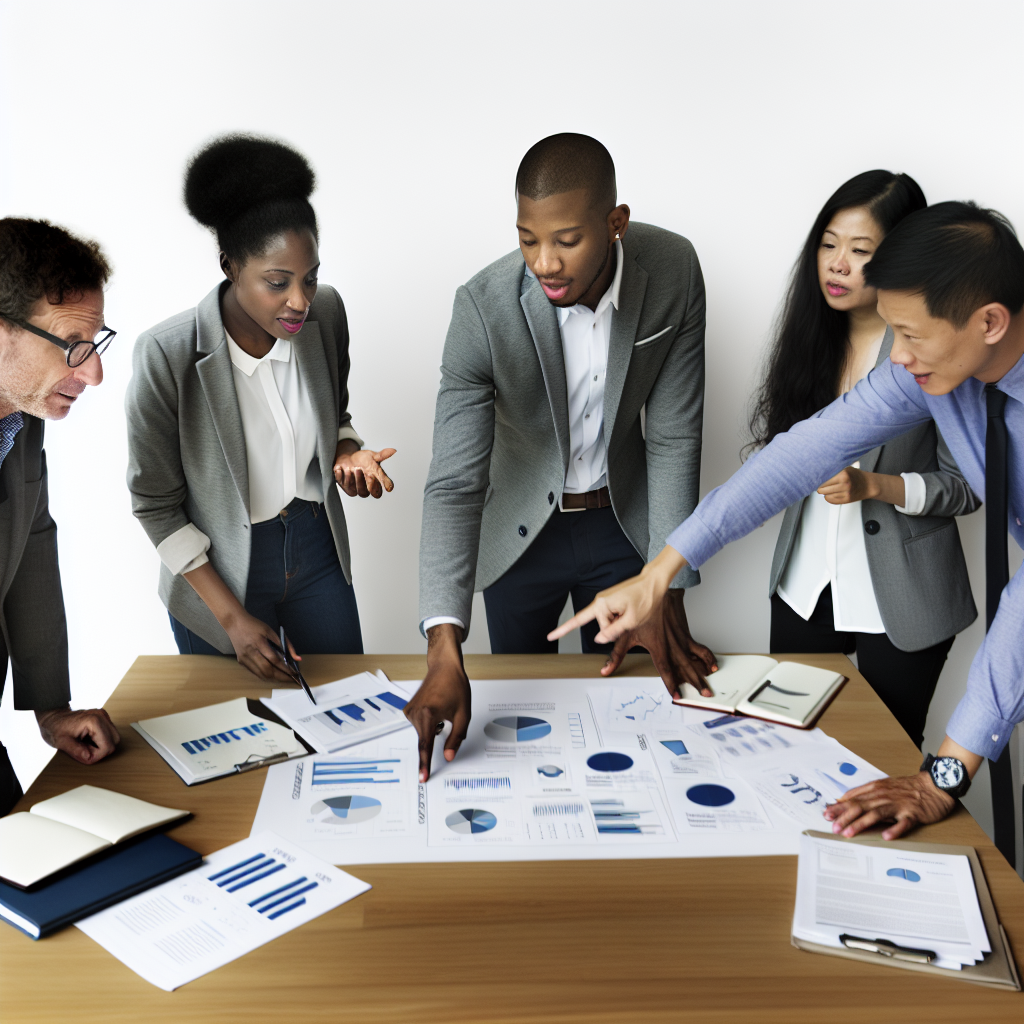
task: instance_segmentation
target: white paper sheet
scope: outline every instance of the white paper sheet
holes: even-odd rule
[[[660,730],[636,729],[600,736],[587,695],[594,679],[473,681],[473,717],[467,737],[453,763],[442,759],[444,734],[435,743],[431,778],[425,786],[417,783],[417,735],[411,728],[334,755],[317,755],[269,768],[253,831],[272,829],[335,864],[454,861],[766,855],[796,852],[800,828],[781,813],[778,828],[746,787],[733,787],[744,798],[731,809],[716,809],[714,830],[678,825],[653,747],[662,740]],[[701,760],[693,760],[706,774],[719,768],[710,740],[684,733],[688,714],[697,722],[706,713],[671,706],[665,738],[670,741],[684,735]],[[367,774],[330,774],[332,761],[370,761]],[[339,813],[311,808],[326,794],[338,800]],[[377,781],[389,767],[397,773],[399,782]],[[344,800],[347,794],[380,803],[380,810],[362,801]],[[390,767],[380,762],[385,756],[396,760]],[[755,813],[749,821],[739,810]]]
[[[322,861],[275,834],[264,833],[224,848],[208,857],[201,867],[78,922],[77,927],[150,983],[168,992],[229,962],[370,889],[370,885]]]
[[[89,785],[83,785],[38,803],[31,808],[31,813],[92,833],[114,844],[153,828],[187,816],[188,811],[164,807],[117,792]]]
[[[800,839],[797,894],[792,933],[799,938],[840,948],[839,936],[844,933],[868,940],[885,939],[904,947],[929,950],[938,954],[935,966],[958,970],[981,959],[991,948],[978,902],[968,859],[964,856],[923,853],[836,842],[804,835]]]
[[[248,709],[245,697],[240,697],[233,700],[189,711],[141,721],[132,725],[164,758],[187,784],[219,777],[235,771],[236,765],[284,755],[291,756],[304,753],[305,749],[289,729],[255,716]]]
[[[399,685],[391,683],[383,673],[366,672],[311,688],[316,704],[312,705],[303,691],[275,689],[271,698],[261,701],[300,735],[311,746],[322,753],[332,753],[410,726],[403,710],[411,695]]]

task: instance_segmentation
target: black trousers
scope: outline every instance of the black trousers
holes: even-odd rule
[[[0,817],[8,814],[24,793],[12,765],[5,747],[0,743]]]
[[[917,746],[921,749],[929,705],[954,637],[917,652],[905,652],[894,646],[886,635],[835,631],[834,624],[832,594],[830,585],[822,593],[810,619],[805,621],[776,593],[772,598],[770,653],[857,653],[859,670]]]
[[[569,595],[576,612],[591,602],[598,592],[639,573],[645,563],[620,527],[611,507],[571,512],[555,511],[536,539],[513,566],[484,592],[484,596],[492,653],[557,653],[557,643],[546,640],[546,634],[554,628]],[[581,629],[582,650],[586,653],[608,652],[612,646],[593,643],[599,626],[594,621]]]

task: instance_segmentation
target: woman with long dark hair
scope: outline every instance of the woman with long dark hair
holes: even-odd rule
[[[199,304],[143,333],[134,348],[132,380],[126,398],[130,460],[128,478],[134,510],[162,559],[160,589],[180,653],[231,654],[260,678],[293,681],[279,646],[279,627],[302,653],[362,653],[361,630],[351,578],[347,528],[335,482],[350,495],[379,497],[394,486],[381,465],[395,450],[367,451],[353,427],[348,407],[349,340],[345,308],[335,288],[319,284],[318,222],[309,200],[316,179],[305,157],[280,142],[238,134],[213,141],[192,159],[184,179],[184,201],[191,215],[216,235],[222,279]]]
[[[976,613],[954,516],[971,512],[980,505],[950,456],[931,421],[870,452],[786,511],[771,569],[771,651],[789,653],[856,652],[859,669],[917,745],[921,747],[929,703],[955,635],[974,620]],[[903,217],[928,205],[920,187],[909,175],[874,169],[851,178],[830,197],[815,221],[796,264],[750,424],[758,448],[846,393],[890,354],[894,335],[876,311],[876,293],[864,283],[863,269],[884,237]]]

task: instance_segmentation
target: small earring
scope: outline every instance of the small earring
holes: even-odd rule
[[[618,233],[616,233],[615,238],[615,240],[619,240],[619,236],[620,237]]]

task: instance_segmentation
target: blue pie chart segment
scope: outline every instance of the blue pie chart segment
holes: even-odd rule
[[[371,819],[381,812],[381,802],[371,797],[355,794],[333,797],[329,797],[317,802],[311,809],[314,814],[326,811],[331,812],[324,820],[330,820],[332,816],[349,824],[353,824]]]
[[[849,776],[854,775],[857,771],[857,767],[849,762],[843,762],[838,765],[840,773]]]
[[[453,812],[446,817],[446,825],[454,832],[461,834],[476,834],[492,830],[497,825],[497,820],[494,814],[485,810],[469,808]]]
[[[597,753],[588,758],[587,763],[592,770],[604,772],[617,772],[627,770],[633,766],[633,760],[627,755],[617,752],[609,751]]]
[[[551,726],[546,720],[534,717],[518,716],[495,718],[484,726],[484,732],[490,739],[500,742],[516,743],[536,741],[548,735],[551,731]]]
[[[920,882],[920,875],[916,872],[910,869],[892,868],[886,871],[887,876],[904,879],[911,882]]]
[[[660,743],[676,756],[688,755],[688,750],[682,740],[662,740]]]
[[[715,784],[701,784],[688,788],[686,797],[692,802],[699,805],[709,807],[721,807],[731,803],[736,799],[733,791],[727,787]]]
[[[563,774],[563,769],[555,765],[547,764],[549,765],[543,765],[537,768],[538,773],[548,778],[556,778]]]

